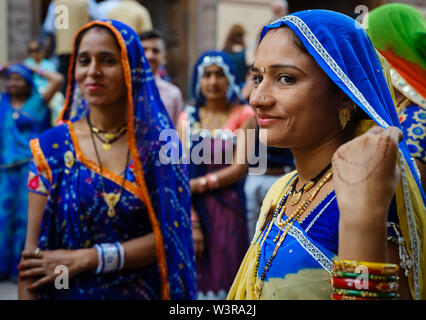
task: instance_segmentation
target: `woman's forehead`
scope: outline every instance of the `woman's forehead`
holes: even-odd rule
[[[259,68],[274,65],[294,65],[301,69],[310,69],[316,64],[312,56],[302,51],[296,44],[294,38],[295,36],[289,28],[279,28],[268,31],[260,43],[256,52],[253,68]]]
[[[99,27],[93,27],[86,32],[83,36],[79,45],[79,51],[85,51],[89,49],[91,51],[95,51],[101,47],[103,49],[108,49],[113,51],[120,50],[118,46],[117,42],[112,34],[107,30],[103,28]]]
[[[212,65],[207,66],[204,68],[204,72],[213,72],[222,71],[222,68],[219,66],[215,64],[210,64]]]

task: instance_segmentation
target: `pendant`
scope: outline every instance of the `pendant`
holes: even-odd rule
[[[292,206],[296,205],[300,200],[302,195],[302,193],[300,192],[294,192],[296,193],[292,193],[292,198],[290,202]]]
[[[112,145],[109,143],[106,142],[102,144],[102,147],[104,151],[110,151],[112,149]]]
[[[107,193],[109,194],[104,194],[104,199],[108,207],[108,211],[107,213],[110,218],[114,217],[115,215],[115,210],[114,208],[119,201],[121,196],[121,193],[116,194],[114,193]]]

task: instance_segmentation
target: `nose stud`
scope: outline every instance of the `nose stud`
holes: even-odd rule
[[[266,102],[266,100],[265,96],[261,96],[261,102],[262,104]]]
[[[266,72],[266,69],[263,65],[261,68],[261,72],[264,73]]]

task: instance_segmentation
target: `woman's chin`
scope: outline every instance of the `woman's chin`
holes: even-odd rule
[[[263,144],[269,147],[284,148],[288,148],[287,144],[286,144],[285,140],[274,134],[269,130],[265,129],[261,129],[259,132],[259,141]]]

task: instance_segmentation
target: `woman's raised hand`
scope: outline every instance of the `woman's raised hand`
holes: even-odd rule
[[[373,127],[369,131],[341,146],[335,153],[332,160],[333,170],[333,182],[340,213],[339,230],[339,258],[380,260],[381,252],[386,250],[386,226],[388,210],[395,193],[400,176],[400,170],[397,162],[399,158],[398,144],[402,139],[402,132],[396,126],[385,129],[379,127]],[[343,252],[344,257],[340,257]]]

